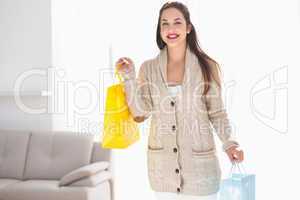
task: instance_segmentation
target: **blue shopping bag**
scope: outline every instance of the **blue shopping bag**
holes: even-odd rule
[[[255,200],[255,175],[253,174],[247,174],[244,169],[244,172],[241,171],[241,167],[242,165],[235,162],[233,162],[229,177],[221,181],[220,189],[219,194],[219,200]],[[238,168],[240,172],[234,173],[233,171],[234,168]]]

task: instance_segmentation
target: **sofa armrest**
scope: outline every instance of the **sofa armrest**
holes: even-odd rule
[[[87,165],[72,171],[61,178],[59,182],[59,186],[64,186],[72,184],[72,183],[92,176],[102,171],[103,171],[107,170],[109,166],[109,162],[107,161],[102,161],[94,163]]]
[[[112,173],[109,171],[100,171],[102,172],[98,172],[98,173],[86,178],[82,179],[79,180],[74,182],[67,186],[75,187],[73,186],[82,187],[94,187],[103,182],[112,179]]]

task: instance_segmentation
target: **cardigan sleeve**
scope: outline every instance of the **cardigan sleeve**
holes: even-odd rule
[[[222,93],[221,89],[214,79],[213,79],[210,84],[210,88],[205,96],[206,101],[206,105],[209,119],[215,130],[219,139],[220,139],[223,145],[222,147],[224,152],[228,149],[233,146],[239,147],[240,146],[233,134],[232,127],[229,120],[227,112],[222,99]]]
[[[150,83],[148,79],[147,78],[146,70],[147,64],[146,60],[141,66],[139,70],[137,78],[135,76],[135,71],[131,71],[130,74],[126,74],[124,77],[125,81],[125,88],[126,98],[131,114],[135,117],[144,117],[147,119],[151,114],[152,107],[153,104],[150,93]]]

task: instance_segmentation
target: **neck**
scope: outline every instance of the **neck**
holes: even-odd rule
[[[171,63],[175,63],[184,61],[186,52],[186,43],[183,43],[182,45],[174,47],[169,47],[167,48],[168,56],[168,62]]]

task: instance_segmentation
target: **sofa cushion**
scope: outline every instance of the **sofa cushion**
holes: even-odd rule
[[[8,187],[6,187],[2,190],[0,190],[0,199],[9,200],[96,200],[94,199],[103,200],[110,200],[110,186],[108,181],[104,182],[96,186],[91,188],[87,187],[58,187],[58,181],[52,180],[29,180],[27,181],[22,181],[14,184]]]
[[[30,132],[21,131],[5,130],[0,130],[0,178],[4,178],[21,179],[23,178],[24,168],[25,168],[26,156],[28,148],[28,144],[30,136]]]
[[[113,177],[112,172],[108,171],[102,171],[90,176],[79,180],[74,182],[67,186],[87,187],[94,187],[101,183],[105,181],[108,181],[112,179]]]
[[[28,157],[25,170],[25,179],[43,179],[58,180],[65,175],[70,172],[85,165],[88,165],[90,161],[93,144],[93,136],[82,135],[78,133],[72,133],[60,132],[46,133],[40,132],[42,133],[33,132],[31,138],[29,146]]]
[[[0,190],[10,185],[15,183],[20,182],[20,180],[12,179],[0,179]],[[1,195],[0,198],[1,200]]]
[[[99,172],[106,170],[109,166],[109,162],[105,161],[100,161],[102,162],[99,162],[84,166],[69,173],[62,177],[59,183],[60,186],[62,186],[70,184],[81,179],[87,178],[98,173]]]
[[[111,154],[113,152],[109,149],[102,148],[102,144],[97,142],[95,142],[93,148],[92,156],[91,161],[92,163],[102,161],[107,161],[111,162],[112,161],[112,157]]]

